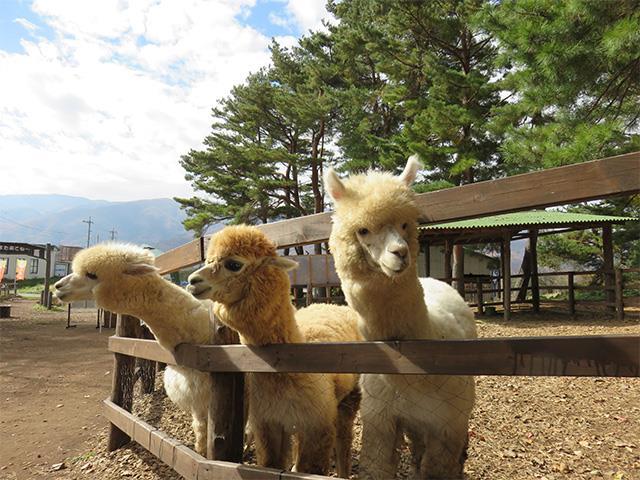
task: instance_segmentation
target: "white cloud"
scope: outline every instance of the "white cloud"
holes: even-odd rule
[[[239,21],[254,4],[254,0],[234,1],[179,0],[85,1],[35,0],[33,9],[53,31],[52,38],[38,37],[21,41],[25,53],[8,53],[0,50],[0,158],[1,193],[62,193],[116,200],[188,195],[192,193],[177,160],[191,148],[200,148],[202,140],[210,132],[210,108],[235,85],[243,81],[247,74],[267,64],[269,38]],[[291,42],[293,37],[283,37],[284,42]]]
[[[322,31],[326,30],[322,23],[322,19],[331,22],[335,22],[334,17],[325,10],[326,0],[288,0],[287,6],[287,10],[294,19],[300,30],[306,34],[309,30],[318,31]]]
[[[22,18],[17,18],[13,20],[13,23],[16,23],[20,25],[27,30],[31,32],[32,32],[36,31],[39,27],[26,19]]]

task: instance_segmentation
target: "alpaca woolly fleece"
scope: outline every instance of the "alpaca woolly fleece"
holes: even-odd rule
[[[144,321],[153,333],[161,346],[171,351],[180,343],[203,344],[209,341],[209,305],[205,305],[181,288],[162,278],[156,270],[153,253],[135,245],[116,243],[108,243],[94,246],[80,251],[73,260],[72,266],[73,272],[55,284],[55,295],[65,302],[94,299],[100,307],[113,312],[134,316]],[[204,454],[206,447],[208,407],[212,384],[208,373],[180,366],[167,366],[164,375],[164,386],[169,398],[183,410],[191,414],[196,439],[194,444],[197,452]]]
[[[288,270],[297,266],[294,261],[276,255],[275,245],[257,228],[246,226],[230,226],[212,236],[207,253],[207,265],[190,276],[190,291],[200,298],[211,298],[219,307],[217,313],[222,321],[238,332],[242,343],[248,345],[334,341],[354,341],[360,338],[357,331],[355,314],[350,308],[331,305],[315,305],[296,311],[291,302]],[[289,467],[292,435],[297,439],[297,455],[295,466],[297,471],[326,474],[329,468],[331,454],[335,445],[338,476],[348,476],[350,468],[350,453],[353,421],[360,400],[356,374],[253,373],[246,376],[249,394],[249,417],[255,437],[257,461],[259,465],[281,469]]]

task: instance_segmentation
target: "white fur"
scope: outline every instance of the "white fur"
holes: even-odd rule
[[[365,340],[475,338],[476,331],[473,313],[454,288],[435,279],[418,279],[416,265],[418,249],[417,232],[418,209],[409,186],[416,176],[420,163],[412,156],[400,176],[377,172],[360,175],[342,181],[335,174],[325,176],[325,181],[336,207],[330,245],[348,304],[359,313],[358,327]],[[363,429],[360,459],[360,478],[381,479],[394,478],[399,461],[397,448],[408,436],[413,457],[414,476],[418,478],[462,478],[469,417],[475,400],[473,377],[466,376],[362,374],[361,379],[362,395],[361,414]]]
[[[179,287],[165,280],[157,274],[152,253],[134,245],[113,243],[97,245],[80,252],[74,260],[72,273],[55,284],[55,295],[65,302],[94,298],[99,306],[115,313],[132,315],[143,320],[163,347],[171,351],[180,343],[203,344],[209,341],[209,325],[211,302],[201,302]],[[164,373],[164,387],[169,398],[184,411],[192,415],[192,423],[195,434],[195,450],[202,455],[206,452],[208,408],[212,385],[209,374],[185,367],[168,365]]]

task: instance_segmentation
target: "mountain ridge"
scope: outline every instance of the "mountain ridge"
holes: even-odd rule
[[[169,198],[163,198],[121,201],[94,200],[79,196],[37,194],[39,195],[0,195],[0,241],[32,243],[50,243],[58,245],[86,246],[88,229],[87,221],[91,218],[92,224],[91,244],[114,238],[120,241],[149,245],[164,251],[188,242],[193,235],[184,230],[182,223],[186,216],[177,203]]]

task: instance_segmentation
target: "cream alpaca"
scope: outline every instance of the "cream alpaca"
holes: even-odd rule
[[[184,290],[162,278],[154,265],[154,257],[149,251],[133,245],[112,243],[97,245],[79,252],[73,260],[73,273],[65,277],[55,284],[55,295],[64,302],[95,299],[98,306],[107,310],[140,318],[149,326],[161,346],[171,351],[180,343],[203,344],[209,341],[209,308]],[[182,409],[192,415],[192,423],[195,434],[195,450],[203,455],[206,449],[208,406],[212,386],[209,374],[181,366],[167,366],[164,375],[164,384],[168,397]]]
[[[330,305],[314,305],[296,312],[291,303],[289,278],[286,271],[297,266],[295,262],[276,255],[275,246],[255,227],[235,226],[227,227],[212,237],[207,254],[207,265],[190,276],[190,291],[199,298],[210,298],[216,301],[217,313],[222,321],[238,332],[242,343],[248,345],[333,341],[358,341],[355,312],[346,307]],[[352,374],[254,373],[247,375],[249,398],[249,419],[255,439],[258,465],[288,469],[292,435],[296,436],[298,449],[295,469],[299,471],[326,474],[329,468],[331,452],[335,445],[338,476],[348,477],[350,468],[350,453],[353,421],[359,400],[357,375]]]
[[[416,265],[418,251],[417,228],[418,210],[410,187],[419,169],[419,162],[412,156],[399,178],[387,173],[373,172],[340,180],[332,169],[325,173],[325,187],[335,204],[330,246],[348,303],[359,314],[358,327],[365,340],[476,338],[476,331],[473,313],[455,290],[445,283],[430,278],[418,279]],[[466,454],[468,421],[475,399],[473,378],[464,376],[413,376],[368,374],[361,376],[363,437],[360,458],[360,477],[375,479],[394,478],[398,461],[397,449],[405,434],[410,439],[416,478],[461,478]]]

